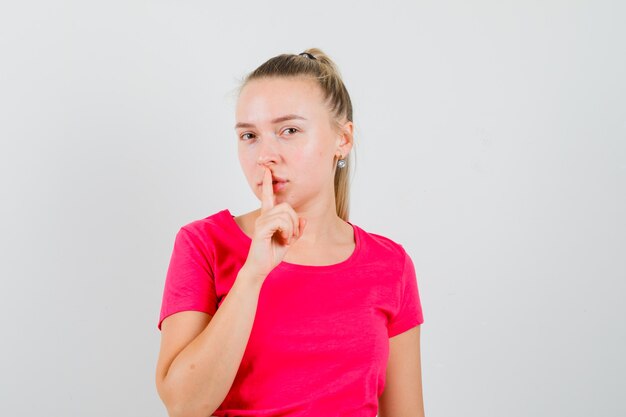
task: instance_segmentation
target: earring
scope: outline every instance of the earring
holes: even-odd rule
[[[344,168],[346,166],[346,162],[342,155],[340,155],[337,164],[338,168]]]

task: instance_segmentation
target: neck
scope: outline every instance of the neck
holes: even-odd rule
[[[309,207],[305,208],[299,207],[294,207],[296,213],[299,218],[305,218],[307,222],[304,230],[304,234],[299,238],[296,244],[303,244],[306,246],[313,246],[337,241],[341,233],[345,221],[338,216],[334,205],[330,206],[327,205],[323,207]],[[260,209],[256,209],[254,219],[260,215]]]

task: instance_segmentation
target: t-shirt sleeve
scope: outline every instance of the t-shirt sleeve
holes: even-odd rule
[[[214,278],[211,266],[205,254],[202,250],[202,242],[190,231],[182,227],[177,233],[166,276],[158,325],[160,331],[162,322],[168,316],[178,312],[191,310],[205,312],[213,316],[217,309],[217,302]]]
[[[401,279],[401,297],[398,311],[388,323],[388,336],[392,337],[423,323],[424,321],[414,265],[410,256],[404,251],[405,256],[404,261],[403,271]]]

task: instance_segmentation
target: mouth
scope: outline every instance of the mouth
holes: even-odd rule
[[[272,176],[272,183],[273,185],[278,184],[280,184],[288,182],[288,180],[278,177],[276,177]],[[262,186],[262,181],[257,183],[258,186]]]
[[[272,188],[274,192],[275,193],[279,193],[283,191],[286,187],[287,182],[286,180],[284,181],[273,181],[272,184]]]

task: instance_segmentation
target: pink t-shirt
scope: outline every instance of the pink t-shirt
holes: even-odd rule
[[[261,288],[256,314],[248,343],[231,389],[214,415],[226,417],[315,416],[375,417],[378,409],[378,397],[383,393],[389,350],[389,339],[424,322],[413,262],[403,246],[383,236],[368,232],[349,222],[353,226],[356,248],[348,259],[332,265],[310,266],[281,262],[266,278]],[[214,315],[232,286],[239,270],[246,260],[251,240],[238,225],[227,208],[203,219],[194,221],[180,228],[177,234],[165,282],[158,330],[163,319],[174,313],[187,310],[199,311]]]

